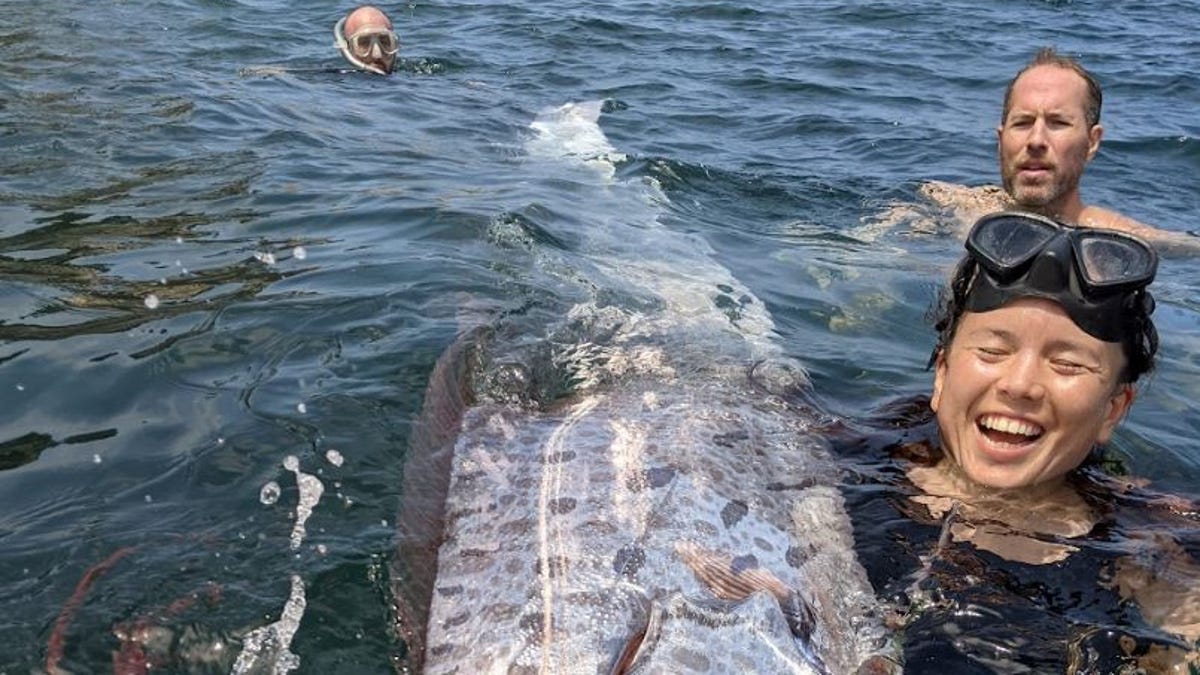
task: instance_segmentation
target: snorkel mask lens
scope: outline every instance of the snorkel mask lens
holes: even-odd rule
[[[1143,289],[1155,278],[1158,256],[1145,242],[1126,234],[1088,228],[1070,228],[1036,214],[1005,212],[982,217],[973,227],[967,238],[966,249],[981,268],[968,294],[966,308],[977,313],[994,309],[1017,297],[1044,297],[1058,302],[1081,329],[1102,341],[1120,342],[1126,332],[1126,323],[1134,310],[1131,301],[1144,303],[1137,309],[1147,314],[1154,308],[1152,298]]]
[[[1091,230],[1086,232],[1082,231],[1072,240],[1076,264],[1087,285],[1094,289],[1112,292],[1145,286],[1155,277],[1157,258],[1153,250],[1138,239],[1112,232]]]
[[[386,55],[395,54],[399,48],[398,39],[394,31],[380,31],[376,29],[370,29],[351,35],[348,41],[355,54],[360,57],[366,57],[370,56],[373,44],[378,44],[382,53]]]

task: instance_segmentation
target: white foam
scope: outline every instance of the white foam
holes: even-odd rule
[[[688,324],[701,333],[713,330],[737,334],[752,346],[755,358],[775,357],[779,350],[774,341],[775,325],[763,302],[718,261],[711,245],[702,237],[669,228],[659,223],[670,201],[654,177],[637,177],[615,182],[613,162],[625,159],[611,144],[598,123],[604,101],[571,102],[541,111],[530,125],[531,136],[526,143],[526,152],[531,158],[557,161],[566,165],[603,169],[590,199],[587,189],[578,190],[577,215],[582,223],[577,233],[584,239],[581,248],[591,255],[592,261],[616,285],[630,285],[640,292],[651,292],[664,303],[665,311],[646,318],[639,330],[650,333]]]
[[[570,158],[597,169],[609,179],[615,173],[614,162],[625,160],[625,156],[617,152],[599,126],[598,121],[604,101],[571,102],[541,111],[530,125],[534,135],[525,146],[530,156],[550,158]]]
[[[296,508],[294,524],[290,539],[290,547],[293,551],[299,549],[306,534],[305,523],[312,513],[313,509],[319,501],[324,491],[324,485],[316,476],[302,472],[298,466],[298,462],[289,462],[285,459],[285,466],[295,473],[299,491],[299,502]],[[294,456],[289,456],[289,460],[295,460]]]
[[[253,631],[244,638],[242,650],[237,659],[231,672],[235,675],[246,675],[250,673],[262,672],[260,663],[266,665],[265,660],[274,657],[270,665],[270,672],[276,675],[282,675],[299,668],[300,660],[298,656],[289,651],[290,645],[298,628],[306,607],[305,587],[300,575],[292,575],[290,594],[278,621]]]

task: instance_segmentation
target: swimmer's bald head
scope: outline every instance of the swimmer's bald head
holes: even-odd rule
[[[375,6],[365,5],[356,8],[343,18],[335,30],[339,48],[348,61],[359,68],[382,74],[390,73],[394,66],[399,47],[399,43],[391,21],[384,12]]]

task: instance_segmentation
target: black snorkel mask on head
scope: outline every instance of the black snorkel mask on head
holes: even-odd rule
[[[1017,212],[1002,212],[982,217],[972,227],[965,245],[969,254],[978,264],[979,270],[966,297],[965,310],[982,313],[995,309],[1018,297],[1042,297],[1058,302],[1077,326],[1100,341],[1120,343],[1130,335],[1130,319],[1136,316],[1148,316],[1154,310],[1154,300],[1145,287],[1155,278],[1158,256],[1148,244],[1133,236],[1113,231],[1070,227],[1036,214]]]

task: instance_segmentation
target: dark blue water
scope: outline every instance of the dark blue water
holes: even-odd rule
[[[74,672],[109,672],[122,634],[145,630],[146,651],[164,670],[228,671],[245,633],[279,618],[293,573],[305,583],[307,606],[292,645],[304,672],[386,672],[403,648],[388,633],[387,573],[407,442],[432,364],[465,322],[505,313],[534,340],[575,292],[536,270],[544,253],[583,259],[575,213],[593,205],[522,155],[529,123],[542,107],[582,100],[607,100],[601,126],[626,160],[617,166],[621,179],[655,178],[669,199],[660,221],[709,242],[719,260],[770,307],[782,350],[806,363],[830,411],[853,416],[929,386],[924,364],[933,337],[923,315],[960,246],[948,228],[876,227],[897,204],[934,224],[950,218],[917,192],[929,179],[980,186],[996,182],[995,132],[1004,85],[1018,66],[1043,44],[1080,57],[1105,85],[1105,144],[1084,180],[1084,197],[1175,233],[1196,229],[1200,191],[1200,6],[1180,0],[1148,6],[1093,2],[667,2],[442,3],[389,6],[402,40],[402,70],[389,79],[341,72],[330,29],[344,8],[316,2],[4,3],[0,16],[0,519],[0,674],[44,670],[56,635],[64,637],[60,666]],[[1162,360],[1109,453],[1161,492],[1200,500],[1200,275],[1200,261],[1187,253],[1164,260],[1156,288]],[[1085,621],[1060,607],[1099,596],[1085,567],[1011,573],[1086,599],[1032,602],[1038,621]],[[287,456],[326,487],[298,550],[289,547],[299,494]],[[1084,613],[1093,627],[1148,631],[1133,610]],[[85,572],[116,552],[121,554],[71,601]],[[866,534],[861,550],[883,555],[892,534]],[[1196,521],[1183,519],[1166,529],[1195,542]],[[916,633],[909,651],[951,659],[946,645],[924,650]],[[262,504],[259,489],[274,480],[283,490],[274,504]],[[897,579],[911,559],[872,565]],[[1033,668],[1061,669],[1066,656],[1050,653]],[[981,671],[1022,658],[999,652]]]

